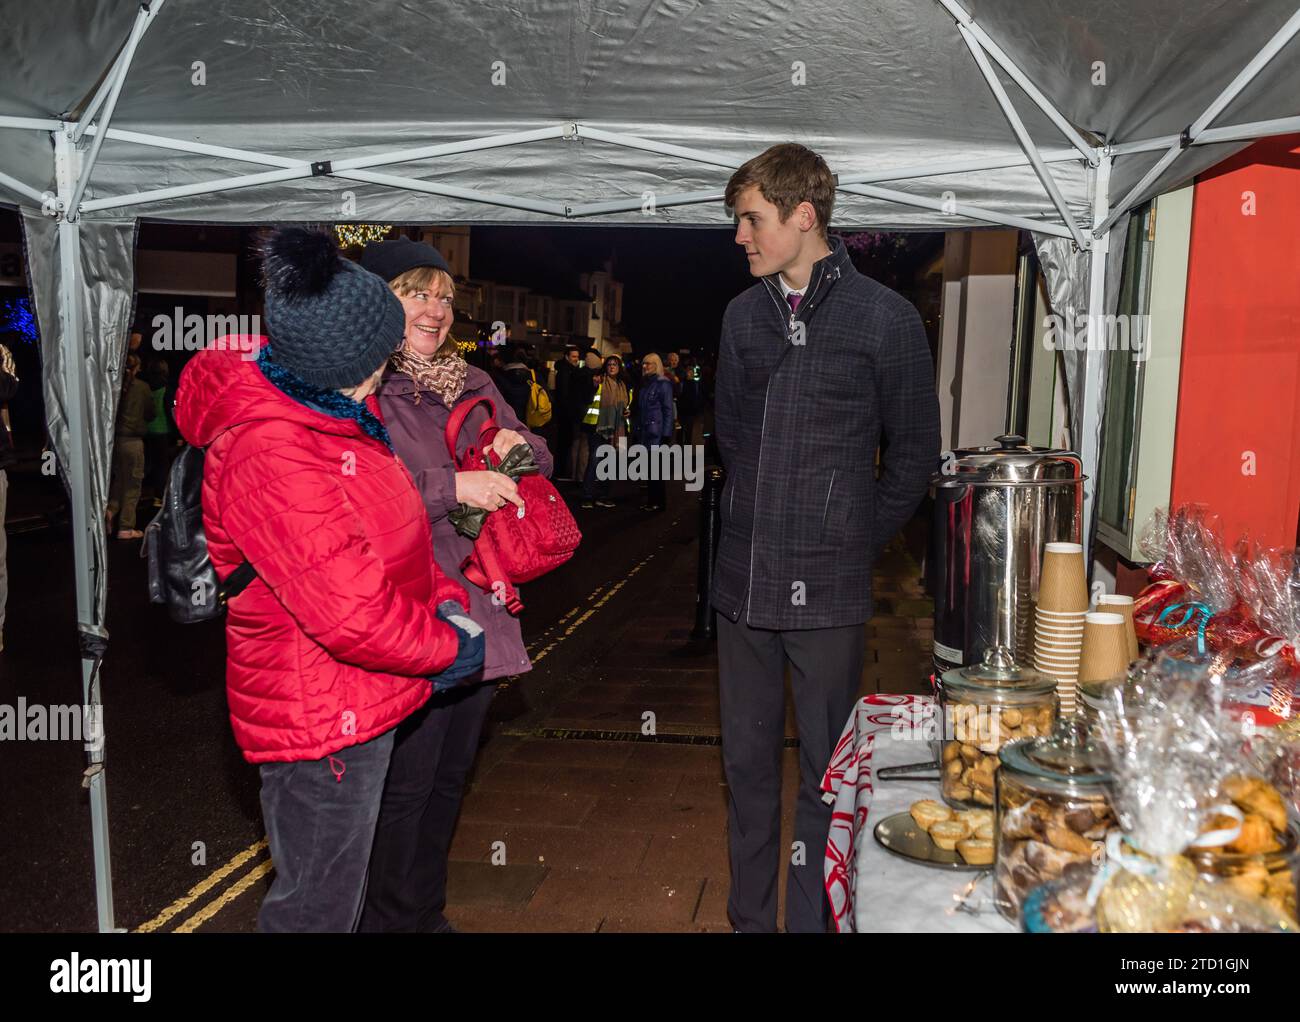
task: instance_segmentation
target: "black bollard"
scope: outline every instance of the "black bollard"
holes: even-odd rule
[[[697,602],[695,627],[691,634],[691,639],[697,641],[713,641],[716,637],[715,613],[710,601],[710,592],[721,527],[720,511],[721,496],[725,481],[725,470],[720,466],[714,465],[706,469],[703,489],[700,496],[699,541],[699,554],[697,578]]]

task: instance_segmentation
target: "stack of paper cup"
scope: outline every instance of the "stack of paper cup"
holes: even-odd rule
[[[1132,596],[1112,594],[1099,596],[1096,608],[1097,612],[1112,613],[1118,613],[1125,618],[1125,623],[1128,639],[1128,656],[1130,662],[1137,659],[1140,655],[1133,617],[1134,601]]]
[[[1085,621],[1088,610],[1088,596],[1082,546],[1080,544],[1053,542],[1046,545],[1040,579],[1039,596],[1035,617],[1035,668],[1045,674],[1057,679],[1061,714],[1073,714],[1077,708],[1076,691],[1082,653]]]
[[[1126,675],[1131,659],[1129,655],[1129,634],[1124,617],[1117,613],[1095,612],[1086,615],[1082,651],[1079,667],[1078,681],[1082,683],[1103,682]]]

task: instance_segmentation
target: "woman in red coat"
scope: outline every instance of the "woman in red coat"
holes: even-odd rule
[[[276,876],[258,917],[262,931],[347,931],[356,928],[379,805],[397,724],[426,702],[432,690],[482,669],[482,632],[464,616],[465,592],[435,568],[423,502],[409,474],[393,452],[372,392],[405,326],[401,306],[381,279],[342,259],[329,236],[292,227],[271,235],[266,252],[268,345],[251,357],[264,338],[225,338],[190,361],[180,381],[176,407],[177,426],[191,444],[206,447],[202,512],[211,560],[221,579],[247,559],[257,578],[229,603],[227,687],[233,730],[246,759],[261,766],[263,810]]]

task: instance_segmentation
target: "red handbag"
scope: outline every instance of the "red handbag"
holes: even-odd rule
[[[511,615],[517,615],[524,607],[514,585],[535,579],[570,560],[582,538],[576,521],[553,484],[540,474],[519,477],[516,487],[525,507],[520,508],[511,503],[488,514],[473,550],[460,567],[466,579],[504,604]],[[453,462],[460,471],[486,470],[501,463],[490,445],[500,429],[495,420],[495,405],[489,398],[479,398],[458,405],[451,414],[444,435]],[[458,437],[471,411],[480,403],[488,405],[489,415],[479,431],[477,442],[458,458],[456,452]]]

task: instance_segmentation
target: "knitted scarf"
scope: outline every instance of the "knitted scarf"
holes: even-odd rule
[[[421,390],[430,391],[437,395],[449,409],[455,406],[463,391],[469,364],[457,354],[448,354],[425,357],[403,346],[390,359],[390,366],[395,370],[404,373],[410,377],[415,387],[414,401],[419,404]]]
[[[358,402],[337,391],[320,388],[303,380],[294,373],[273,361],[271,346],[266,344],[258,354],[257,364],[262,373],[278,390],[299,403],[332,417],[354,420],[366,434],[392,450],[392,444],[387,430],[382,421],[371,412],[364,403]]]

